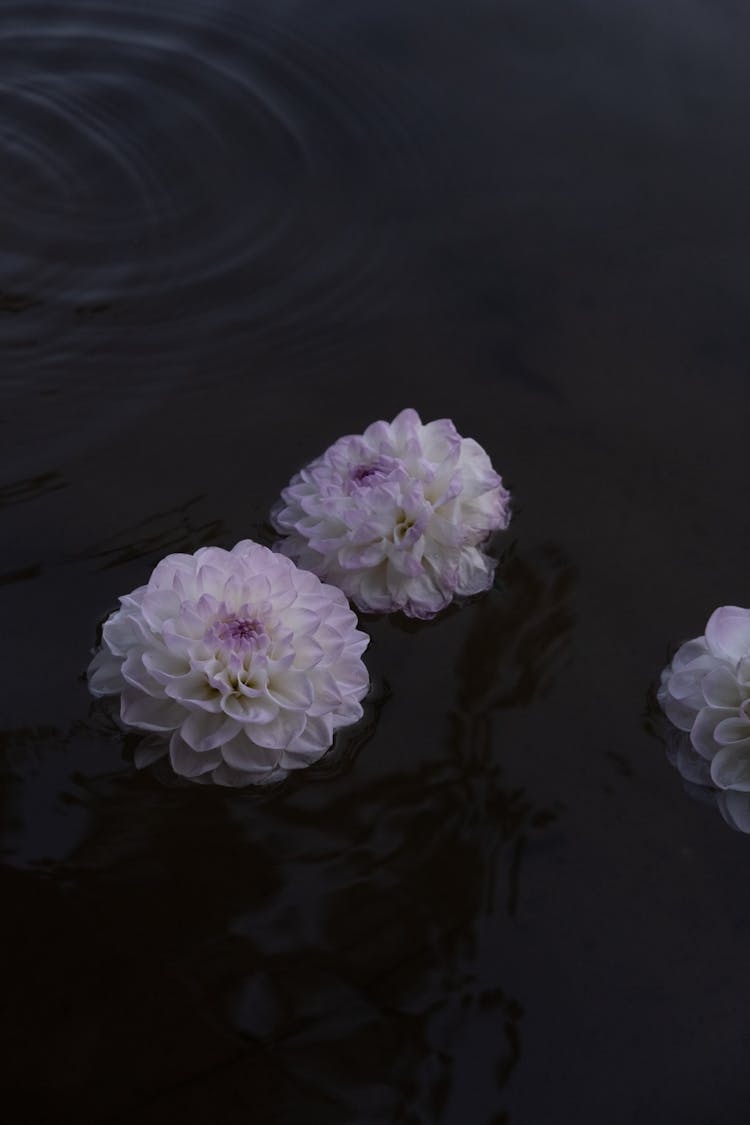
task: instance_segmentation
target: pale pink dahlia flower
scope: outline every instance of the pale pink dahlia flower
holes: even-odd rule
[[[201,548],[194,555],[172,554],[158,564],[146,585],[119,599],[121,606],[104,624],[102,646],[89,667],[89,687],[94,695],[120,694],[122,722],[135,728],[168,736],[170,761],[177,774],[227,785],[266,783],[314,762],[331,746],[335,730],[359,720],[369,681],[361,656],[368,642],[342,592],[295,566],[290,560],[251,541],[242,541],[229,551],[216,547]]]
[[[431,619],[455,597],[475,594],[491,587],[496,563],[481,548],[492,532],[508,527],[511,499],[481,446],[471,438],[462,438],[448,418],[423,424],[417,412],[407,408],[390,423],[377,420],[360,436],[344,436],[293,478],[271,516],[276,529],[284,535],[280,550],[314,573],[341,588],[361,611],[378,613],[402,610],[408,616]]]
[[[704,635],[683,644],[668,667],[663,671],[657,698],[670,721],[681,731],[688,732],[693,749],[707,762],[710,782],[719,789],[750,792],[750,609],[724,605],[710,616]]]

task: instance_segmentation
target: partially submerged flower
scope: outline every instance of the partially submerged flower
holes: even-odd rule
[[[390,423],[381,420],[370,425],[361,436],[344,436],[292,479],[272,517],[275,528],[285,536],[279,549],[303,566],[341,588],[362,611],[380,613],[400,610],[412,617],[431,618],[458,596],[475,594],[491,587],[496,563],[481,548],[493,531],[507,528],[510,517],[510,497],[484,450],[472,438],[462,438],[448,418],[423,424],[417,412],[407,408]]]
[[[710,782],[719,789],[750,792],[750,609],[731,606],[717,608],[707,623],[705,635],[686,642],[677,652],[670,666],[663,671],[657,698],[670,721],[681,731],[688,732],[693,749],[707,762]]]
[[[122,606],[104,624],[102,646],[89,667],[89,685],[93,695],[121,694],[121,718],[126,725],[169,737],[169,757],[177,774],[234,786],[274,781],[319,759],[331,745],[335,731],[360,719],[369,681],[361,656],[368,643],[341,591],[298,568],[288,559],[248,540],[228,551],[217,547],[202,548],[193,555],[171,554],[158,564],[146,585],[119,599]]]
[[[733,789],[720,789],[712,781],[709,762],[695,751],[691,743],[688,734],[671,727],[666,739],[667,758],[681,776],[686,791],[693,799],[717,808],[728,825],[735,830],[746,834],[750,832],[750,792]]]

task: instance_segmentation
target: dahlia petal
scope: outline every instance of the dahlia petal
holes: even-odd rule
[[[691,640],[683,644],[675,655],[672,664],[672,668],[676,671],[680,670],[696,659],[709,654],[709,650],[704,637],[699,637]]]
[[[132,649],[122,664],[121,671],[123,679],[128,683],[149,695],[158,698],[163,696],[162,688],[158,681],[153,678],[143,662],[143,653],[138,649]]]
[[[714,729],[714,738],[717,743],[723,746],[750,739],[750,721],[742,716],[732,716],[719,722]]]
[[[668,693],[664,693],[658,700],[671,723],[681,731],[687,732],[691,731],[700,707],[691,707],[682,701],[676,699]]]
[[[717,668],[717,659],[709,654],[696,659],[678,671],[674,672],[669,681],[669,690],[672,696],[677,699],[688,699],[697,693],[702,694],[703,690],[703,682],[706,676]]]
[[[279,716],[270,722],[263,725],[255,725],[252,729],[252,739],[257,745],[273,750],[279,750],[285,748],[295,741],[304,729],[306,718],[302,711],[289,712],[283,719]]]
[[[140,616],[140,609],[138,618],[131,612],[121,610],[111,614],[103,626],[102,635],[103,642],[113,655],[125,656],[130,649],[135,646],[149,644],[152,638],[151,630]]]
[[[172,766],[179,775],[187,777],[195,777],[206,773],[216,768],[222,760],[221,751],[216,749],[199,752],[186,743],[179,733],[175,732],[169,744],[169,753]]]
[[[230,767],[248,774],[264,774],[275,768],[280,754],[269,754],[269,750],[256,744],[242,733],[225,744],[221,752],[223,759]]]
[[[291,754],[298,754],[314,752],[322,753],[331,745],[333,737],[333,720],[331,714],[318,717],[308,717],[304,727],[285,749]]]
[[[154,731],[172,731],[178,726],[184,714],[183,708],[167,699],[157,699],[145,694],[138,689],[126,684],[121,693],[121,718],[124,723],[142,729]]]
[[[200,710],[189,712],[182,723],[180,729],[181,736],[192,749],[199,752],[211,750],[218,747],[236,734],[238,729],[238,724],[236,720],[221,713],[215,714]]]
[[[723,606],[716,609],[707,622],[705,637],[710,650],[717,656],[724,657],[735,663],[750,654],[750,610],[735,606]]]
[[[88,673],[88,683],[89,689],[94,696],[102,696],[119,693],[124,685],[121,669],[123,661],[105,649],[101,649],[94,657],[89,666]]]
[[[174,678],[164,686],[163,690],[166,695],[178,702],[182,702],[188,709],[192,710],[196,708],[216,713],[221,709],[221,696],[217,691],[208,681],[204,672],[192,670],[182,676]]]
[[[155,589],[157,590],[148,590],[144,596],[141,609],[144,620],[151,629],[158,632],[161,628],[165,620],[175,616],[179,612],[180,604],[179,598],[173,590]]]
[[[276,719],[279,713],[279,707],[272,699],[260,697],[250,697],[241,695],[229,694],[221,699],[221,708],[226,715],[242,724],[266,724]]]
[[[458,572],[456,584],[456,591],[465,597],[485,591],[492,586],[496,563],[476,547],[466,547],[460,552],[458,564]]]
[[[733,717],[733,713],[727,709],[704,707],[697,715],[691,731],[691,742],[696,751],[707,759],[711,759],[722,746],[715,739],[715,729],[722,720]]]
[[[273,675],[268,681],[267,690],[269,698],[277,703],[282,707],[292,710],[308,710],[314,699],[314,693],[310,678],[304,673],[296,671],[291,667]]]

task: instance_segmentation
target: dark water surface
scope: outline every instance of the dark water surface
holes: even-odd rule
[[[747,504],[750,235],[750,8],[729,0],[418,0],[414,3],[156,0],[0,0],[0,286],[4,687],[2,703],[3,1115],[6,1121],[319,1123],[744,1125],[749,1119],[750,840],[687,795],[648,726],[649,691],[672,646],[700,632],[715,605],[750,603],[750,520]],[[428,419],[447,415],[485,446],[515,497],[496,590],[428,625],[368,618],[373,689],[365,723],[319,766],[269,792],[206,789],[132,766],[132,744],[90,700],[83,677],[99,622],[166,552],[269,535],[266,514],[291,473],[337,438],[412,404]]]

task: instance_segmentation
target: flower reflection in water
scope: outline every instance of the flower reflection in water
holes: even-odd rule
[[[667,740],[669,758],[689,786],[696,787],[717,804],[728,823],[741,831],[750,831],[750,610],[734,606],[723,606],[714,611],[708,621],[704,635],[684,643],[662,673],[656,699],[672,725]]]
[[[17,872],[29,928],[19,970],[27,976],[19,1025],[27,1060],[71,1042],[79,1079],[75,1097],[92,1120],[106,1091],[117,1089],[123,1113],[155,1102],[162,1117],[212,1118],[218,1106],[246,1105],[259,1121],[456,1121],[463,1105],[482,1104],[482,1120],[503,1120],[504,1090],[523,1052],[523,1006],[513,981],[513,959],[524,921],[523,866],[555,830],[559,810],[520,787],[503,759],[502,713],[535,700],[547,684],[572,625],[569,566],[555,551],[532,556],[510,555],[502,569],[502,584],[473,606],[406,636],[386,618],[373,626],[375,683],[392,664],[387,649],[435,652],[435,642],[458,632],[454,699],[432,711],[423,736],[407,725],[413,700],[399,697],[399,688],[433,672],[438,663],[391,684],[394,695],[379,716],[383,690],[366,700],[363,725],[342,731],[342,755],[355,755],[359,740],[371,739],[372,751],[337,767],[335,754],[277,787],[230,789],[165,788],[126,767],[110,772],[123,740],[115,726],[49,746],[62,774],[89,773],[96,749],[108,759],[109,774],[94,782],[60,785],[61,813],[78,814],[67,793],[87,802],[86,828],[59,857],[57,883],[32,884],[28,872]],[[38,780],[20,752],[13,766],[12,811],[23,818]],[[54,915],[59,935],[54,962],[45,958],[48,918]],[[96,951],[81,946],[80,933],[96,932]],[[93,707],[94,721],[103,721],[102,703]]]
[[[717,788],[712,781],[708,762],[695,750],[686,734],[670,726],[663,736],[669,763],[680,773],[685,791],[694,799],[718,809],[726,823],[735,830],[744,833],[750,833],[750,792]]]
[[[704,634],[682,644],[667,667],[662,671],[656,699],[663,714],[659,723],[648,718],[647,726],[665,742],[669,762],[679,771],[689,795],[718,808],[726,822],[737,831],[750,832],[750,609],[734,606],[721,606],[709,617]]]
[[[262,904],[256,901],[232,921],[239,963],[255,963],[230,996],[230,1020],[250,1041],[273,1045],[279,1084],[337,1104],[343,1121],[354,1120],[366,1087],[374,1120],[443,1120],[467,1103],[467,1089],[478,1082],[484,1105],[500,1111],[503,1088],[521,1057],[523,1008],[507,981],[508,925],[523,909],[521,878],[526,851],[555,828],[560,809],[538,803],[507,776],[493,727],[502,710],[531,702],[545,686],[571,630],[571,569],[557,551],[546,549],[531,559],[511,553],[503,568],[503,586],[465,612],[467,627],[456,665],[457,690],[447,728],[426,762],[409,766],[408,753],[400,767],[362,780],[353,800],[349,788],[296,786],[293,798],[275,806],[275,832],[235,804],[232,811],[247,844],[279,877]],[[430,635],[441,623],[401,627]]]

